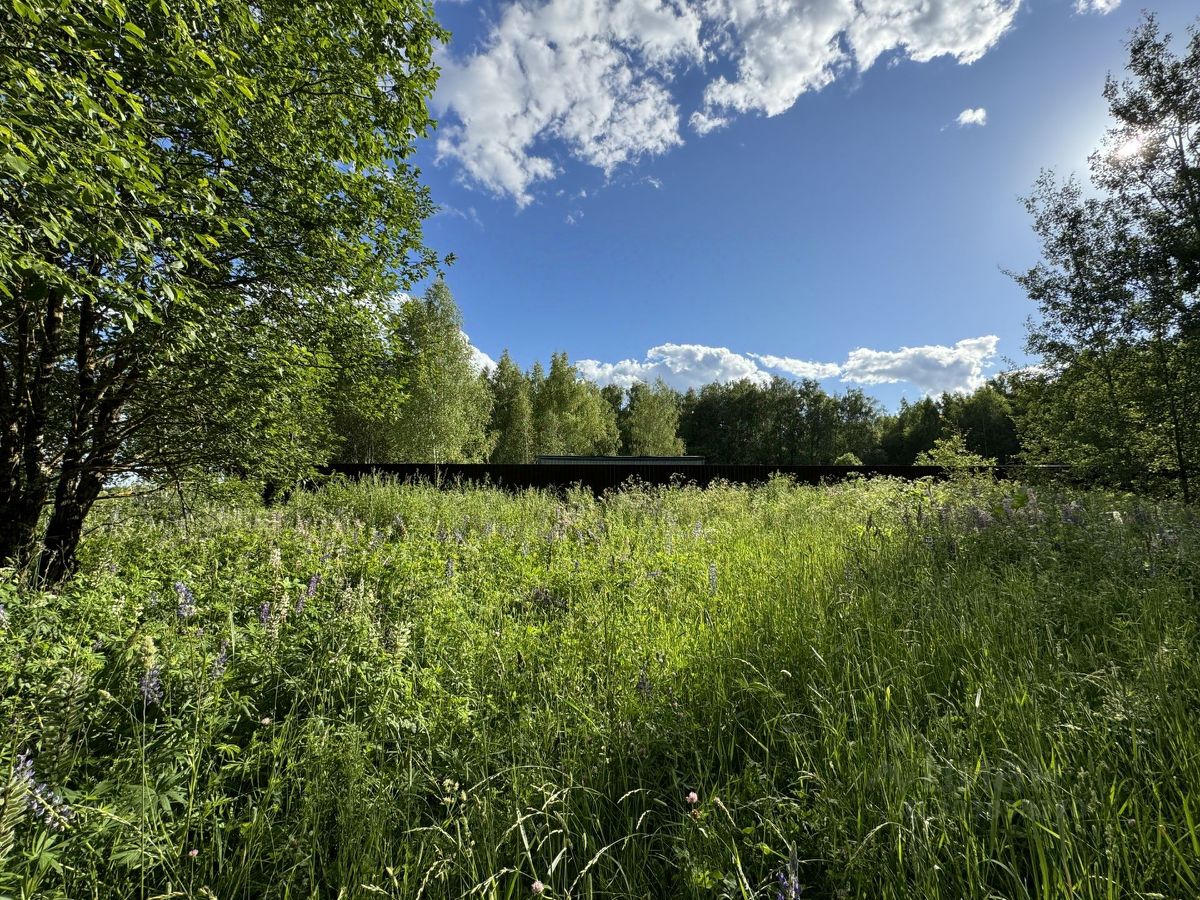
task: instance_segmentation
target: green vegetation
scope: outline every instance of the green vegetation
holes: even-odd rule
[[[1161,33],[1153,16],[1148,15],[1128,41],[1127,80],[1108,79],[1104,91],[1112,122],[1102,147],[1091,156],[1089,190],[1073,178],[1061,184],[1052,172],[1044,172],[1026,202],[1042,245],[1042,262],[1015,277],[1038,307],[1039,317],[1030,324],[1028,349],[1043,360],[1040,369],[1023,377],[1026,413],[1019,419],[1026,458],[1070,463],[1083,476],[1110,484],[1146,489],[1171,477],[1185,502],[1196,494],[1193,483],[1200,460],[1200,304],[1200,26],[1192,25],[1183,53],[1175,53],[1171,36]]]
[[[15,0],[0,6],[0,301],[0,559],[37,566],[51,582],[70,574],[86,515],[108,479],[122,475],[169,481],[214,470],[294,479],[333,450],[323,402],[342,368],[356,365],[345,339],[378,328],[387,295],[430,273],[440,262],[423,244],[421,224],[435,209],[408,158],[432,125],[426,105],[436,80],[432,46],[446,37],[425,0],[186,0],[127,4],[117,0]]]
[[[810,898],[1179,898],[1200,895],[1200,608],[1196,599],[1200,538],[1194,511],[1122,496],[1065,494],[969,479],[941,485],[872,481],[834,486],[633,490],[605,497],[337,483],[272,510],[229,496],[184,518],[166,499],[108,500],[95,510],[79,573],[57,594],[0,586],[0,749],[8,775],[0,805],[0,894],[15,897],[526,897],[541,880],[547,897],[776,897],[781,872]]]

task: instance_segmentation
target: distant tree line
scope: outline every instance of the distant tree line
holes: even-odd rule
[[[967,393],[902,402],[897,413],[888,413],[858,388],[832,395],[813,380],[773,379],[764,384],[744,380],[677,392],[662,381],[600,386],[582,377],[564,352],[552,354],[548,370],[537,362],[524,372],[505,350],[494,367],[479,374],[472,369],[472,351],[461,331],[461,317],[447,286],[439,279],[423,297],[395,304],[383,327],[367,338],[355,337],[356,362],[326,400],[330,433],[329,454],[338,461],[367,463],[404,461],[529,463],[541,455],[701,455],[716,463],[828,465],[834,463],[911,464],[943,438],[960,437],[965,451],[987,459],[1011,463],[1020,455],[1013,383],[1001,378]]]

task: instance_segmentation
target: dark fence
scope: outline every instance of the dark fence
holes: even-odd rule
[[[370,476],[381,476],[406,481],[424,481],[440,485],[467,483],[489,484],[508,489],[557,488],[580,485],[596,492],[617,488],[631,481],[650,485],[691,484],[706,486],[715,481],[749,484],[765,482],[775,474],[785,475],[800,483],[814,484],[844,480],[850,477],[892,477],[912,480],[926,477],[940,479],[948,476],[948,470],[938,466],[869,465],[847,466],[682,464],[677,466],[660,464],[646,465],[615,463],[570,465],[397,463],[393,464],[333,464],[319,470],[322,475],[340,475],[355,479]],[[1048,473],[1064,467],[979,466],[972,471],[991,472],[1002,478],[1035,471]]]

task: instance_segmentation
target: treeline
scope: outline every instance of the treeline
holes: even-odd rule
[[[701,455],[716,463],[828,465],[832,463],[913,464],[941,440],[960,439],[965,451],[987,460],[1014,461],[1020,453],[1012,384],[1000,379],[968,394],[906,402],[892,415],[857,388],[835,396],[813,381],[776,378],[765,384],[742,380],[679,393],[662,382],[599,386],[581,377],[564,352],[553,354],[548,369],[537,362],[524,372],[506,351],[492,370],[474,372],[471,348],[462,334],[460,314],[445,283],[437,280],[422,298],[395,304],[380,329],[355,339],[355,365],[343,370],[327,399],[328,454],[337,461],[365,463],[402,461],[528,463],[540,455]]]

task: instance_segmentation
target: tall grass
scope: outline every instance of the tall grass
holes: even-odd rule
[[[82,575],[60,595],[2,587],[0,773],[12,769],[0,801],[0,895],[19,897],[528,897],[540,882],[546,897],[1109,898],[1200,897],[1200,611],[1195,594],[1200,535],[1192,512],[1099,494],[1070,498],[1011,485],[872,482],[811,489],[779,480],[761,488],[635,489],[607,496],[336,483],[278,509],[211,504],[184,518],[161,503],[118,502],[92,524]]]

